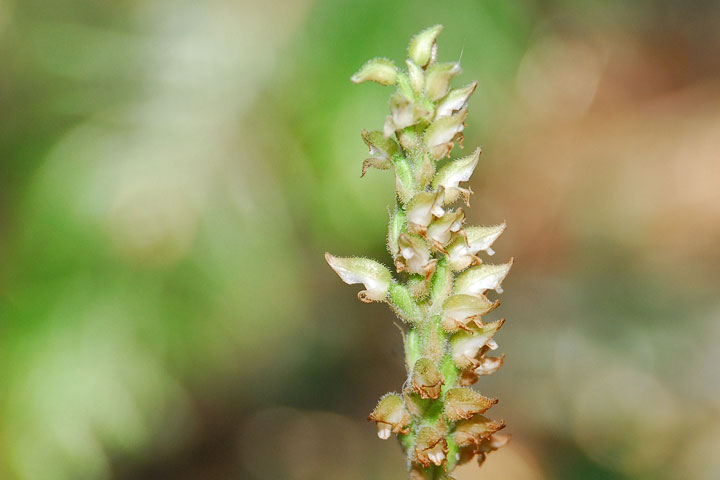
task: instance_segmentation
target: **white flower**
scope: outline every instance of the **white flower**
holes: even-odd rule
[[[495,290],[499,293],[502,293],[501,283],[507,275],[513,263],[512,258],[508,263],[498,265],[488,264],[484,264],[471,268],[459,275],[456,279],[454,287],[454,293],[459,294],[479,295],[490,289]]]
[[[443,328],[447,331],[455,331],[459,329],[468,329],[468,324],[472,321],[479,321],[481,316],[486,314],[493,310],[499,305],[498,301],[492,302],[482,295],[467,295],[462,294],[451,296],[444,302],[442,312],[442,322]]]
[[[482,150],[478,147],[473,153],[467,156],[458,158],[450,162],[441,168],[437,173],[433,181],[433,188],[444,187],[446,194],[445,199],[445,203],[450,203],[455,201],[461,193],[465,195],[466,203],[468,203],[470,191],[471,190],[459,187],[460,182],[467,182],[473,173]]]
[[[424,136],[424,142],[428,151],[435,159],[439,159],[448,155],[452,149],[455,141],[462,138],[462,132],[464,129],[464,122],[467,116],[467,109],[464,108],[450,116],[441,118],[434,121],[427,129]]]
[[[474,82],[462,88],[451,90],[445,98],[441,99],[436,107],[435,118],[436,119],[449,116],[453,113],[463,108],[467,107],[469,98],[473,93],[477,86],[477,82]]]
[[[384,301],[386,297],[392,282],[392,276],[390,271],[384,266],[378,262],[370,259],[355,257],[347,257],[345,258],[335,257],[326,252],[325,257],[327,262],[346,284],[352,284],[363,283],[366,289],[358,294],[359,299],[365,302],[376,301]]]
[[[459,231],[463,226],[465,219],[465,215],[463,209],[459,209],[453,212],[448,212],[438,219],[432,222],[427,229],[427,236],[437,248],[442,249],[449,241],[452,234]]]
[[[407,220],[410,226],[416,231],[423,233],[434,217],[441,218],[445,212],[442,207],[444,199],[444,189],[440,188],[437,192],[421,192],[414,196],[407,207]]]
[[[469,227],[465,229],[465,237],[459,236],[448,245],[447,250],[451,268],[455,271],[460,271],[474,264],[481,263],[476,255],[479,251],[485,251],[489,256],[495,253],[490,247],[495,241],[505,230],[507,224],[503,223],[502,224],[488,227],[483,226]]]
[[[455,334],[451,340],[452,356],[457,366],[463,369],[470,367],[477,367],[477,362],[476,357],[488,349],[493,350],[498,346],[492,338],[502,326],[506,320],[502,319],[497,321],[484,324],[480,327],[475,326],[469,331],[462,331]]]

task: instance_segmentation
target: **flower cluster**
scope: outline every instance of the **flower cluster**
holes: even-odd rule
[[[404,341],[408,379],[402,392],[384,395],[369,418],[377,424],[378,435],[382,440],[397,434],[406,453],[411,480],[447,478],[455,466],[476,456],[481,464],[487,454],[507,443],[509,437],[496,433],[505,426],[482,415],[498,401],[486,397],[467,386],[499,369],[505,356],[490,355],[498,346],[494,338],[505,319],[485,323],[483,317],[500,305],[486,296],[486,291],[502,292],[501,285],[513,262],[501,264],[485,264],[478,254],[494,255],[491,245],[504,232],[505,224],[490,226],[466,226],[464,208],[453,206],[461,199],[468,207],[471,190],[462,184],[468,181],[479,160],[480,149],[457,159],[449,159],[455,145],[462,147],[468,100],[478,86],[476,82],[452,90],[450,81],[462,71],[458,62],[438,63],[436,39],[443,28],[438,25],[424,30],[411,39],[408,49],[407,70],[401,70],[390,60],[382,58],[371,59],[350,79],[355,83],[370,81],[398,88],[390,98],[390,112],[381,131],[362,131],[362,138],[369,148],[370,156],[362,165],[362,176],[371,168],[394,171],[397,199],[397,205],[390,219],[387,243],[398,279],[383,264],[367,258],[326,256],[326,260],[345,283],[365,285],[357,297],[364,302],[386,302],[407,325]]]

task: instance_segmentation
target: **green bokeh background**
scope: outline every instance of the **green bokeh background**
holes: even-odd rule
[[[493,413],[507,422],[513,443],[491,457],[481,472],[471,465],[458,470],[457,479],[720,479],[720,191],[720,7],[713,1],[470,0],[232,1],[0,0],[0,478],[9,480],[146,479],[398,479],[405,475],[399,446],[379,440],[364,419],[382,393],[399,389],[404,380],[401,339],[386,306],[357,303],[354,287],[343,285],[324,263],[323,253],[370,256],[390,264],[384,243],[388,207],[393,201],[393,176],[377,170],[358,178],[366,151],[358,132],[382,127],[390,90],[376,85],[353,86],[347,79],[368,58],[380,55],[402,61],[409,36],[427,26],[441,22],[440,58],[462,60],[462,82],[478,79],[466,131],[466,148],[481,144],[484,154],[470,185],[475,192],[469,223],[510,225],[496,246],[498,261],[516,257],[498,314],[509,319],[498,340],[508,359],[502,370],[477,384],[482,393],[501,398]]]

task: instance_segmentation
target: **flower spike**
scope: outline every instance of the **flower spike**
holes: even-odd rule
[[[451,480],[454,467],[475,457],[481,465],[488,454],[506,444],[510,437],[496,433],[506,425],[483,416],[498,400],[468,388],[482,377],[494,373],[502,366],[505,355],[492,353],[499,348],[495,338],[506,320],[486,320],[501,303],[486,296],[488,289],[499,293],[513,263],[489,264],[480,256],[493,255],[492,245],[506,229],[505,223],[488,226],[466,226],[467,209],[452,205],[461,198],[469,208],[470,188],[467,184],[477,166],[481,151],[479,147],[467,155],[450,158],[456,144],[462,145],[470,98],[478,86],[476,81],[454,89],[451,84],[462,71],[458,62],[437,62],[437,39],[443,27],[436,24],[411,37],[403,70],[389,59],[373,58],[350,78],[355,84],[370,81],[396,88],[389,98],[389,112],[380,130],[363,130],[362,139],[370,153],[362,164],[362,177],[371,168],[393,171],[396,199],[387,230],[387,246],[394,272],[375,260],[358,257],[337,257],[326,253],[326,261],[345,283],[364,285],[358,296],[362,302],[385,302],[404,323],[403,332],[407,378],[400,393],[384,394],[368,418],[376,424],[378,438],[385,440],[396,434],[406,455],[410,480]]]

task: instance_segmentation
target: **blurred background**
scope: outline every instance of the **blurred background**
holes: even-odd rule
[[[402,63],[410,35],[441,22],[440,59],[462,59],[464,73],[457,82],[480,81],[470,107],[465,149],[481,144],[484,154],[470,186],[475,190],[469,224],[509,223],[496,246],[496,261],[516,257],[499,314],[509,319],[498,340],[508,359],[498,374],[480,380],[479,391],[502,400],[492,413],[506,421],[514,440],[478,470],[473,463],[457,470],[458,480],[643,479],[720,479],[720,28],[720,3],[709,0],[457,0],[442,2],[399,0],[194,1],[0,0],[0,478],[9,480],[156,479],[404,479],[400,446],[379,440],[366,417],[382,393],[399,389],[404,379],[401,339],[386,305],[363,305],[326,265],[322,253],[371,256],[390,264],[384,245],[388,206],[393,204],[393,175],[377,170],[358,178],[366,151],[360,129],[382,129],[390,88],[351,84],[348,77],[371,56],[383,55]]]

